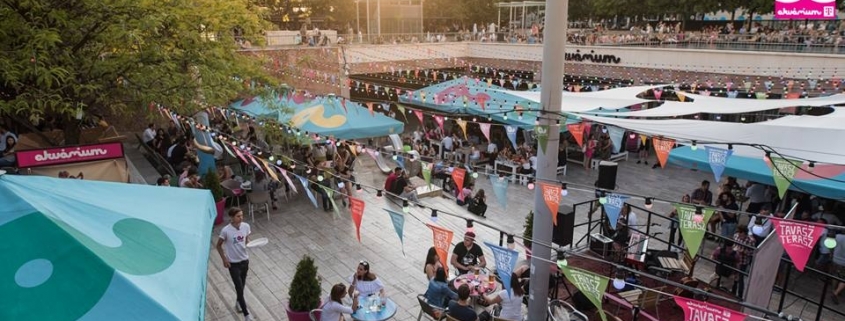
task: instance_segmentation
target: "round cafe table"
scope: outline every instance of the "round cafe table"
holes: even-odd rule
[[[367,297],[359,297],[359,309],[351,315],[352,319],[358,321],[382,321],[392,319],[397,311],[397,307],[394,301],[388,298],[383,298],[384,306],[378,311],[370,311],[366,305],[367,301]]]
[[[462,274],[453,280],[453,285],[456,290],[463,284],[468,284],[471,290],[470,297],[477,298],[483,295],[488,295],[496,292],[498,288],[498,284],[496,281],[490,282],[490,277],[486,274],[480,274],[476,276],[474,273]]]

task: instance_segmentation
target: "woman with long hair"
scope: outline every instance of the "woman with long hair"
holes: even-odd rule
[[[440,267],[435,270],[435,275],[429,282],[428,288],[424,295],[429,305],[442,309],[446,307],[449,299],[453,300],[457,299],[457,293],[450,289],[447,282],[445,270],[441,267]]]
[[[430,280],[435,277],[435,272],[438,268],[442,268],[442,263],[441,265],[439,256],[436,251],[435,247],[431,247],[428,251],[425,262],[424,268],[424,272],[428,280]]]
[[[332,321],[343,320],[343,314],[353,314],[359,309],[358,300],[359,293],[353,294],[353,304],[350,306],[346,306],[342,303],[342,299],[346,291],[346,285],[339,283],[332,287],[329,297],[323,300],[324,304],[321,308],[322,310],[320,318],[321,321]]]
[[[525,293],[518,276],[514,273],[512,273],[510,281],[510,288],[513,293],[508,293],[508,290],[504,289],[497,294],[493,296],[482,298],[486,305],[493,304],[501,304],[502,308],[498,318],[513,321],[519,321],[523,320],[522,309],[523,297]]]
[[[351,298],[356,290],[361,295],[367,296],[378,293],[382,298],[384,295],[384,286],[380,279],[375,274],[370,271],[370,264],[366,261],[361,261],[358,266],[355,273],[350,278],[351,285],[348,290],[349,295]]]

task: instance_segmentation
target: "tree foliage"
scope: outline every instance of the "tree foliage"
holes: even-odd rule
[[[457,21],[472,25],[473,23],[482,24],[488,24],[496,21],[498,17],[495,3],[509,1],[495,0],[464,0],[460,1],[448,0],[426,0],[424,3],[424,14],[427,21],[434,21],[443,23]],[[502,13],[503,21],[507,14],[507,9],[503,8]]]
[[[187,114],[210,105],[223,105],[245,91],[254,91],[265,87],[252,84],[272,84],[274,80],[265,73],[261,62],[237,54],[236,50],[245,43],[259,45],[264,41],[261,32],[265,26],[255,7],[246,0],[3,0],[0,4],[0,99],[0,111],[25,116],[35,122],[48,115],[66,122],[66,143],[77,143],[72,134],[76,115],[81,112],[88,114],[119,114],[125,110],[144,108],[153,101]]]
[[[303,23],[308,24],[313,23],[322,29],[334,29],[338,30],[344,28],[355,20],[355,0],[253,0],[256,6],[260,7],[262,11],[266,13],[265,18],[270,21],[281,29],[290,29],[295,30],[300,28]]]

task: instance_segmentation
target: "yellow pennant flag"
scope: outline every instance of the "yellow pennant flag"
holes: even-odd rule
[[[259,159],[263,164],[267,170],[267,172],[271,177],[273,179],[276,181],[279,181],[279,179],[274,168],[266,161],[263,159]]]
[[[679,92],[678,91],[677,96],[680,102],[685,102],[686,98],[686,96]]]
[[[647,142],[648,137],[645,135],[640,135],[640,137],[642,145],[645,145]]]
[[[465,137],[465,139],[468,139],[467,135],[466,130],[467,121],[462,119],[457,119],[456,122],[462,130],[463,133]]]

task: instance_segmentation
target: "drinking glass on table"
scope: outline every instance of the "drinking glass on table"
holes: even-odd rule
[[[473,267],[475,277],[478,278],[478,277],[480,273],[480,268],[476,267]]]

